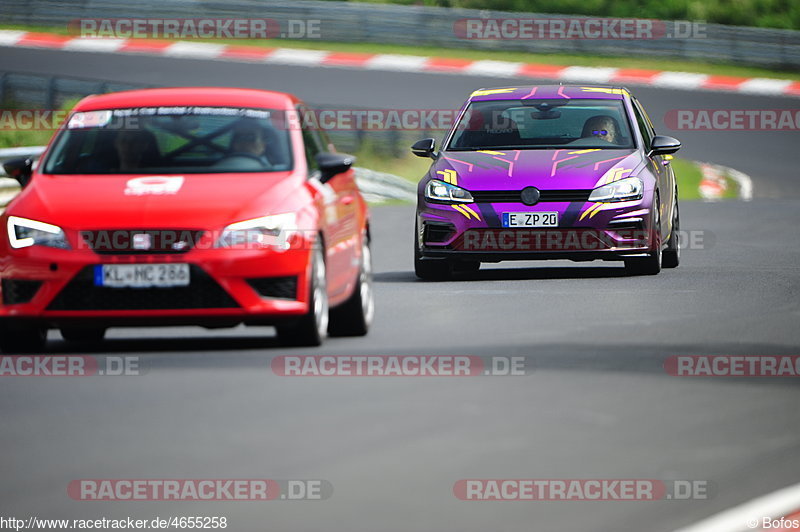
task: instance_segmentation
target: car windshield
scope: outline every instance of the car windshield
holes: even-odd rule
[[[148,107],[140,108],[101,110],[74,113],[57,139],[44,164],[44,172],[50,174],[146,174],[264,172],[286,171],[292,169],[292,161],[289,137],[282,112],[264,109],[200,107]]]
[[[553,149],[578,147],[590,149],[628,149],[634,147],[631,132],[621,100],[584,99],[531,99],[527,100],[501,100],[472,102],[458,123],[447,147],[450,151],[465,151],[489,149]]]

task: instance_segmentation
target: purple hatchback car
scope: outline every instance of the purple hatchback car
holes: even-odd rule
[[[678,192],[670,160],[682,144],[674,138],[656,135],[652,123],[637,100],[624,88],[569,86],[530,86],[478,90],[473,92],[438,152],[433,138],[420,140],[412,148],[413,154],[435,160],[419,185],[415,235],[415,273],[422,279],[446,279],[454,272],[478,270],[481,262],[540,259],[621,260],[631,274],[658,274],[662,267],[677,267],[680,257]]]

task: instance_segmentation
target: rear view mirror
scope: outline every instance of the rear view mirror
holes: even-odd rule
[[[33,160],[30,158],[11,159],[3,164],[3,168],[8,176],[18,181],[22,187],[25,187],[31,179],[33,166]]]
[[[413,154],[419,157],[435,157],[435,139],[431,138],[426,138],[416,142],[412,145],[411,150]]]
[[[355,161],[355,157],[350,155],[337,153],[323,152],[316,155],[316,161],[321,172],[320,182],[325,183],[337,175],[348,171],[352,166]]]

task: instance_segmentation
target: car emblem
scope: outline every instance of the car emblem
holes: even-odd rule
[[[535,187],[525,187],[521,192],[521,201],[526,205],[532,206],[538,203],[540,198],[540,191]]]
[[[150,234],[144,233],[134,234],[132,242],[133,249],[138,250],[147,250],[151,249],[152,245],[152,239]]]
[[[181,251],[185,250],[188,246],[188,243],[184,241],[179,241],[172,244],[172,249],[176,251]]]

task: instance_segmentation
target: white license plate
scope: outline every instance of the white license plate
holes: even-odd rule
[[[119,288],[123,287],[138,288],[188,286],[190,282],[190,270],[188,264],[121,264],[117,265],[99,265],[95,267],[95,285],[99,286]]]
[[[558,212],[504,212],[502,215],[502,227],[558,227]]]

